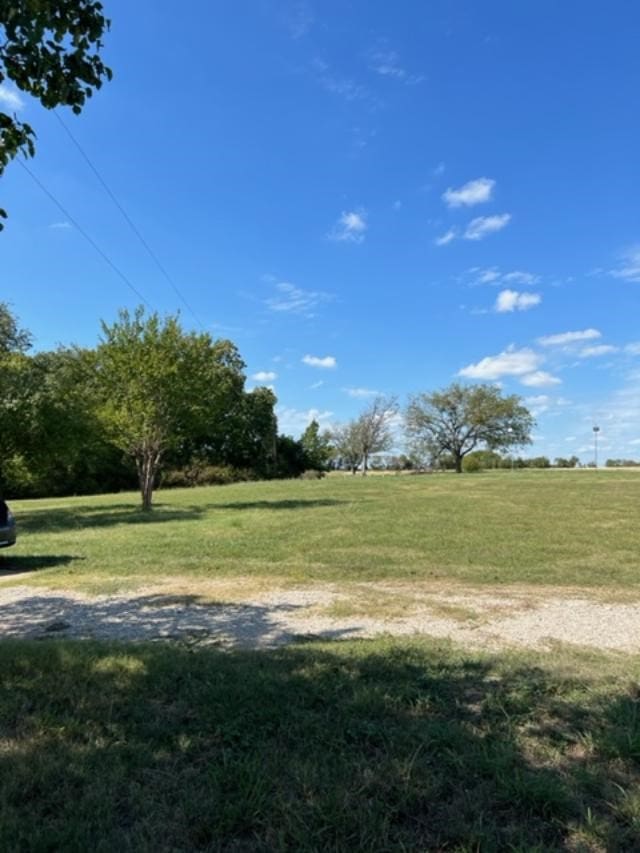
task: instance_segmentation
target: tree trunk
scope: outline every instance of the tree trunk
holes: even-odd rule
[[[462,455],[458,454],[455,454],[454,459],[455,457],[455,470],[458,474],[462,473],[462,463],[463,459]]]
[[[367,474],[368,454],[366,452],[363,457],[363,459],[362,476],[366,476]]]
[[[145,450],[136,460],[142,504],[142,511],[150,511],[152,507],[153,488],[161,456],[160,452]]]

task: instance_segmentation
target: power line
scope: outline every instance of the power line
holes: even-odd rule
[[[149,310],[153,311],[154,309],[137,288],[133,284],[130,280],[116,265],[59,201],[21,159],[16,160],[32,179],[57,207],[63,214],[111,268],[119,276],[138,298]]]
[[[204,330],[204,326],[166,269],[141,233],[96,167],[70,129],[55,109],[54,114],[60,124],[102,186],[144,248],[173,290],[192,316],[198,325]]]

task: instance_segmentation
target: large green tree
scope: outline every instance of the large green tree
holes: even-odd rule
[[[530,433],[535,423],[534,419],[517,395],[503,396],[499,388],[491,385],[464,386],[459,384],[454,384],[440,391],[416,395],[411,400],[405,415],[407,433],[414,450],[421,455],[426,454],[435,459],[448,452],[453,457],[456,472],[461,473],[463,458],[475,449],[502,450],[531,443]]]
[[[50,109],[63,105],[70,106],[74,113],[80,113],[86,101],[113,73],[101,60],[102,39],[110,24],[103,12],[103,4],[95,0],[0,0],[0,85],[9,80],[20,90],[38,99],[43,106]],[[35,152],[35,132],[29,124],[19,120],[15,114],[0,111],[0,176],[8,163],[19,153],[32,157]],[[0,218],[6,218],[6,212],[0,208]]]
[[[102,392],[102,415],[114,443],[135,460],[143,509],[151,509],[153,491],[161,465],[166,455],[193,446],[194,440],[206,434],[212,424],[224,431],[226,421],[244,384],[243,363],[234,345],[228,341],[213,341],[209,335],[184,331],[177,317],[172,316],[162,319],[155,313],[147,316],[141,307],[133,314],[123,310],[114,324],[102,324],[103,338],[96,352],[98,377]]]
[[[306,456],[306,468],[324,471],[327,467],[333,451],[331,440],[331,434],[327,429],[320,433],[320,427],[317,420],[313,419],[302,434],[300,441]]]

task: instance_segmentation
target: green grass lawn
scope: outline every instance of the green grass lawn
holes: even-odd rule
[[[640,661],[558,651],[543,661],[531,655],[467,655],[440,643],[378,640],[292,646],[273,652],[223,652],[164,644],[123,646],[61,641],[0,643],[0,848],[4,851],[404,851],[635,851],[640,844]]]
[[[297,644],[269,652],[225,651],[180,642],[130,645],[53,640],[0,642],[0,851],[302,851],[532,851],[636,851],[640,843],[640,656],[606,655],[555,648],[553,654],[473,654],[438,641],[389,639]],[[450,476],[340,478],[160,492],[152,515],[139,513],[136,494],[15,502],[20,544],[0,556],[2,582],[110,592],[174,578],[184,588],[208,579],[236,581],[246,591],[252,583],[383,580],[588,586],[631,598],[640,594],[639,476],[636,472],[556,471]]]
[[[640,503],[640,475],[633,471],[518,471],[459,476],[449,475],[362,477],[329,477],[321,481],[285,481],[157,492],[154,512],[146,515],[137,510],[138,496],[133,494],[13,502],[19,525],[19,545],[0,555],[0,568],[19,572],[20,582],[99,591],[128,588],[168,577],[212,579],[238,577],[277,581],[454,580],[480,584],[525,583],[640,589],[640,526],[637,522]]]

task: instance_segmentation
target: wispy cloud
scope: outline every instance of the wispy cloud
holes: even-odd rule
[[[366,212],[362,209],[353,211],[343,211],[341,215],[328,236],[332,240],[340,242],[362,243],[365,238],[365,233],[368,227],[366,219]]]
[[[497,355],[485,357],[475,364],[471,364],[460,370],[458,375],[472,379],[477,379],[490,381],[499,379],[503,376],[521,376],[532,373],[537,370],[542,360],[541,356],[529,348],[516,349],[513,345]]]
[[[0,86],[0,105],[9,110],[16,112],[24,108],[25,103],[18,91],[15,87],[2,83]]]
[[[503,273],[498,267],[482,268],[474,267],[468,271],[474,278],[472,284],[479,285],[489,284],[498,286],[509,285],[533,285],[539,282],[540,277],[529,272],[519,270]]]
[[[634,342],[628,344],[624,347],[624,351],[628,354],[633,355],[640,355],[640,341]]]
[[[364,101],[371,107],[377,107],[379,103],[366,86],[353,78],[336,73],[331,69],[328,63],[316,57],[311,64],[312,71],[321,87],[329,93],[349,102]]]
[[[351,398],[365,398],[379,396],[381,392],[364,388],[345,388],[343,389]]]
[[[584,341],[597,339],[601,337],[601,332],[593,328],[589,328],[581,331],[570,331],[538,338],[538,343],[543,346],[564,346]]]
[[[546,387],[561,384],[561,380],[557,377],[545,371],[537,370],[532,373],[524,375],[520,379],[523,385],[530,387]]]
[[[307,365],[312,367],[326,369],[332,369],[337,367],[337,359],[333,356],[320,357],[306,354],[302,359],[302,362]]]
[[[468,207],[490,201],[495,184],[495,180],[483,177],[471,181],[456,189],[448,188],[442,195],[443,200],[449,208]]]
[[[443,246],[450,243],[457,238],[458,232],[456,228],[450,228],[447,232],[440,236],[435,239],[435,245],[439,246]]]
[[[333,297],[326,292],[304,290],[289,282],[277,282],[275,287],[277,294],[264,301],[270,311],[300,315],[311,319],[316,316],[315,311],[319,306],[330,301]]]
[[[424,76],[419,74],[410,74],[405,67],[401,64],[399,55],[394,50],[376,50],[369,53],[369,69],[382,76],[394,79],[409,85],[416,85],[424,80]]]
[[[305,0],[297,0],[283,13],[283,18],[287,28],[291,36],[294,40],[298,40],[308,34],[315,22],[315,15],[311,4]]]
[[[463,235],[466,240],[478,241],[493,233],[500,231],[508,225],[511,219],[511,214],[507,213],[503,214],[484,217],[478,217],[472,220],[468,225]]]
[[[640,245],[635,245],[620,255],[620,263],[618,267],[609,271],[613,277],[627,281],[634,282],[640,282]]]
[[[54,230],[67,230],[72,229],[73,226],[67,221],[59,221],[50,224],[47,228]]]
[[[500,292],[496,300],[495,309],[498,313],[508,313],[516,311],[524,311],[532,308],[540,304],[542,299],[541,295],[536,293],[523,293],[507,289]]]
[[[278,378],[278,373],[271,371],[259,371],[254,374],[250,377],[255,381],[262,382],[272,382]]]
[[[277,417],[279,431],[288,434],[298,435],[314,420],[324,427],[330,426],[330,421],[334,412],[326,410],[324,411],[313,408],[306,410],[299,410],[293,407],[279,406],[275,409]]]
[[[315,390],[321,387],[325,384],[324,380],[320,380],[314,383],[313,383],[309,386],[310,390]]]
[[[444,174],[446,168],[446,164],[441,161],[431,170],[432,177],[439,177]]]
[[[580,350],[579,357],[584,358],[597,357],[618,352],[618,347],[611,345],[601,344],[599,345],[585,347]]]

